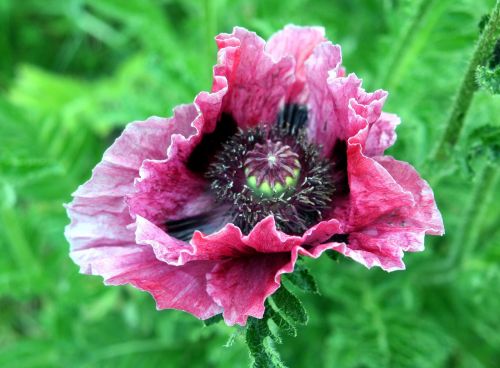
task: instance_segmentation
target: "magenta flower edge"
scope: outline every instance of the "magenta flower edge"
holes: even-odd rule
[[[108,285],[130,284],[153,295],[159,309],[173,308],[186,311],[203,320],[222,313],[226,323],[245,325],[249,317],[263,318],[265,300],[279,288],[282,274],[292,272],[299,255],[316,258],[327,250],[336,251],[368,267],[378,266],[388,271],[404,269],[403,254],[424,250],[424,234],[443,235],[444,228],[431,188],[408,163],[398,161],[383,152],[396,141],[395,127],[401,122],[396,115],[381,111],[388,93],[380,89],[370,94],[361,87],[361,80],[343,69],[340,47],[327,41],[321,27],[300,27],[289,25],[271,37],[267,43],[254,33],[238,27],[230,34],[217,35],[218,56],[211,92],[199,92],[193,103],[176,107],[172,118],[151,117],[145,121],[130,123],[122,134],[104,154],[101,162],[94,168],[91,179],[78,188],[66,208],[71,221],[64,232],[71,245],[71,256],[85,274],[100,275]]]

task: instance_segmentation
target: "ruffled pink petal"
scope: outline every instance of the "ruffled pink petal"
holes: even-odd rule
[[[314,247],[310,251],[298,246],[294,247],[291,251],[282,253],[262,254],[246,257],[234,258],[219,262],[212,272],[207,275],[208,285],[207,289],[209,294],[217,303],[223,307],[223,317],[228,325],[240,324],[245,325],[249,316],[258,318],[262,318],[265,310],[264,301],[280,287],[282,273],[292,273],[299,254],[315,258],[319,257],[321,253],[338,245],[338,243],[331,243]]]
[[[322,221],[312,227],[305,232],[302,238],[302,244],[313,245],[323,243],[329,239],[336,234],[340,234],[344,233],[342,224],[337,218],[332,218],[329,220]]]
[[[184,129],[182,125],[172,124],[169,119],[153,117],[148,120],[129,124],[122,134],[104,154],[102,160],[93,170],[92,178],[87,182],[79,187],[73,196],[78,197],[92,198],[98,196],[122,197],[130,192],[133,185],[133,180],[138,174],[139,168],[145,158],[159,159],[164,157],[170,141],[169,137],[178,129]]]
[[[376,157],[377,162],[382,165],[404,190],[411,193],[413,197],[415,205],[411,207],[402,207],[399,212],[400,226],[404,228],[408,228],[415,231],[423,231],[427,234],[434,235],[444,235],[444,227],[442,217],[437,207],[432,190],[426,181],[422,179],[413,167],[408,163],[396,160],[390,156]]]
[[[397,115],[388,113],[382,112],[379,119],[370,126],[364,148],[364,153],[368,156],[373,156],[382,155],[386,149],[392,146],[396,140],[397,136],[395,130],[400,123],[400,119]]]
[[[349,201],[350,206],[347,231],[361,227],[372,223],[382,216],[402,207],[414,206],[415,202],[412,194],[401,186],[390,174],[383,166],[373,159],[366,156],[362,153],[362,148],[360,144],[348,144],[347,153],[348,161]]]
[[[271,254],[262,254],[237,258],[231,258],[227,260],[219,262],[212,272],[207,275],[208,285],[207,289],[209,294],[217,303],[223,307],[223,315],[224,319],[228,325],[240,324],[245,326],[248,316],[253,316],[261,319],[265,310],[264,302],[267,297],[276,291],[280,284],[280,278],[275,279],[277,274],[290,261],[290,254],[283,253]]]
[[[134,233],[126,227],[133,221],[128,214],[127,207],[122,197],[101,196],[93,198],[75,197],[71,203],[66,206],[71,222],[65,229],[65,236],[69,241],[71,246],[71,250],[77,250],[91,248],[106,245],[120,245],[130,243],[134,238]]]
[[[278,112],[294,79],[294,59],[290,57],[285,57],[277,61],[265,50],[265,42],[254,33],[243,28],[235,27],[232,34],[221,34],[216,37],[217,44],[219,49],[218,56],[218,63],[214,68],[214,78],[224,77],[227,81],[228,89],[223,101],[223,111],[231,114],[241,128],[245,128],[254,126],[260,123],[270,123],[275,121]]]
[[[378,119],[381,113],[382,108],[388,93],[382,90],[378,90],[372,93],[367,93],[361,86],[361,80],[357,78],[355,74],[349,74],[347,77],[335,78],[328,82],[332,97],[335,96],[334,102],[336,109],[339,126],[337,133],[336,139],[345,140],[350,137],[355,138],[364,146],[367,135],[362,133]]]
[[[344,132],[345,138],[348,139],[351,144],[358,143],[365,147],[371,128],[379,118],[381,114],[382,107],[388,94],[382,90],[378,90],[372,93],[367,93],[361,88],[359,88],[356,99],[351,98],[348,103],[348,110],[347,119],[348,123],[345,127]],[[351,78],[357,79],[354,75],[349,75],[347,79]],[[340,139],[344,139],[342,136]]]
[[[103,277],[107,285],[115,285],[130,284],[141,290],[149,292],[155,298],[158,309],[174,308],[188,312],[203,320],[220,313],[221,309],[206,292],[206,274],[214,268],[214,262],[193,262],[181,267],[170,266],[157,260],[151,248],[132,244],[122,246],[104,246],[74,251],[71,255],[74,261],[81,266],[81,271],[88,274],[99,275]]]
[[[164,150],[163,160],[153,159],[145,159],[139,171],[139,177],[135,181],[135,191],[127,197],[127,202],[130,207],[130,211],[133,216],[139,215],[148,219],[157,224],[161,224],[168,220],[173,220],[189,216],[193,216],[205,211],[213,206],[213,199],[207,192],[207,182],[187,169],[186,162],[196,146],[201,142],[204,134],[210,133],[215,129],[220,113],[223,98],[227,90],[227,84],[224,78],[219,78],[212,93],[202,92],[197,96],[193,105],[184,105],[176,109],[171,124],[179,127],[168,141],[168,149]]]
[[[375,240],[373,243],[366,244],[362,247],[359,246],[359,238],[353,238],[349,237],[349,245],[345,244],[340,244],[331,248],[334,250],[344,255],[369,268],[377,266],[389,272],[397,270],[401,270],[405,268],[404,264],[402,261],[403,253],[402,249],[385,247]]]
[[[303,244],[303,241],[301,237],[288,235],[276,229],[275,218],[272,215],[267,217],[258,223],[247,236],[243,238],[243,241],[257,251],[263,253],[288,252],[294,247]]]
[[[223,76],[217,76],[214,71],[212,90],[211,92],[200,92],[195,99],[195,104],[198,108],[204,121],[204,132],[211,132],[215,129],[217,121],[219,120],[222,110],[223,99],[228,90],[228,80]]]
[[[264,300],[280,286],[280,274],[292,272],[299,253],[316,259],[324,250],[334,248],[338,243],[323,244],[306,250],[303,244],[307,241],[319,242],[328,238],[339,231],[340,223],[335,220],[325,221],[312,228],[301,237],[287,235],[277,230],[272,215],[261,221],[248,236],[244,236],[239,228],[230,223],[218,232],[208,235],[196,232],[189,244],[171,237],[161,229],[146,219],[137,216],[137,223],[136,239],[137,243],[150,246],[157,259],[181,268],[191,264],[208,262],[216,265],[207,275],[207,291],[214,301],[224,309],[224,318],[229,325],[237,323],[243,326],[250,315],[261,319],[264,311]]]
[[[113,244],[114,245],[127,244],[134,241],[134,233],[125,227],[132,222],[126,205],[124,201],[124,196],[134,191],[133,182],[138,173],[142,161],[147,157],[158,158],[165,154],[167,145],[164,141],[171,135],[174,129],[167,119],[152,118],[146,121],[133,123],[129,125],[115,142],[103,155],[103,159],[94,169],[91,179],[79,187],[73,195],[74,200],[66,206],[71,222],[65,229],[65,234],[71,245],[71,249],[75,250]]]
[[[330,75],[336,76],[340,69],[342,58],[340,46],[326,42],[319,45],[314,49],[313,53],[306,63],[306,83],[307,87],[310,92],[309,101],[309,117],[308,134],[311,140],[318,144],[323,146],[323,152],[330,152],[338,134],[336,106],[331,101],[331,93],[328,87],[327,81]]]
[[[66,206],[71,222],[66,228],[65,234],[71,245],[71,257],[80,267],[81,273],[103,276],[107,284],[120,284],[129,283],[152,294],[157,301],[158,308],[174,308],[187,311],[201,318],[208,318],[221,311],[206,292],[206,281],[205,274],[213,268],[214,264],[209,262],[201,263],[195,262],[184,267],[172,267],[157,259],[151,247],[136,245],[134,230],[130,225],[133,221],[129,213],[124,197],[134,192],[134,180],[139,174],[139,168],[145,159],[160,159],[165,157],[171,138],[176,135],[190,134],[192,130],[190,121],[193,105],[185,105],[176,109],[176,113],[173,119],[152,118],[143,122],[136,122],[127,126],[123,133],[104,154],[103,159],[93,171],[92,178],[77,189],[72,202]]]
[[[332,148],[337,140],[345,140],[358,134],[358,132],[374,123],[379,118],[383,104],[387,96],[386,91],[378,90],[372,93],[367,93],[361,87],[361,80],[351,73],[346,77],[341,76],[340,65],[341,59],[339,47],[328,43],[324,43],[316,47],[313,54],[306,63],[306,75],[308,87],[311,92],[309,100],[310,112],[310,120],[308,128],[308,135],[313,142],[323,147],[323,154],[327,156],[331,154]],[[367,139],[366,135],[358,137],[362,145]]]
[[[376,157],[373,161],[387,172],[400,188],[401,193],[411,196],[412,202],[394,200],[392,206],[380,203],[384,210],[376,209],[379,217],[368,223],[364,221],[355,221],[355,215],[352,215],[349,227],[349,244],[338,246],[334,249],[368,267],[378,266],[387,271],[399,270],[405,267],[402,259],[405,251],[415,252],[424,250],[424,234],[441,235],[445,232],[441,216],[437,208],[431,188],[418,174],[411,165],[394,159],[388,156]],[[360,192],[351,192],[351,196]],[[395,194],[388,194],[388,199]],[[368,182],[374,179],[370,176]]]
[[[291,86],[287,98],[287,103],[304,103],[307,101],[308,93],[305,83],[306,79],[305,62],[312,54],[315,47],[322,42],[326,41],[324,27],[303,27],[292,25],[287,25],[283,29],[272,36],[267,43],[266,47],[266,51],[277,61],[286,56],[292,56],[295,61],[295,81]]]
[[[181,265],[194,260],[223,260],[228,258],[252,256],[258,254],[290,252],[293,247],[304,244],[304,239],[320,236],[314,234],[315,228],[306,237],[291,236],[277,230],[273,216],[268,216],[257,224],[247,236],[243,235],[239,228],[230,223],[226,225],[220,230],[212,234],[206,235],[198,231],[195,232],[189,244],[173,238],[148,220],[138,216],[137,221],[136,240],[138,244],[151,245],[158,259],[173,265]],[[319,229],[318,233],[324,230]]]
[[[206,181],[188,170],[185,163],[175,157],[167,160],[157,161],[146,160],[140,170],[140,178],[136,180],[135,185],[136,192],[129,197],[128,202],[132,214],[142,216],[159,225],[164,223],[168,220],[173,220],[196,215],[206,211],[213,206],[213,199],[207,192],[207,185]]]
[[[190,247],[187,242],[177,239],[171,236],[161,228],[140,215],[136,215],[135,232],[135,240],[137,244],[152,247],[157,259],[171,265],[181,265],[177,261],[179,253],[183,251],[189,251]]]
[[[243,241],[243,236],[239,228],[231,224],[227,224],[224,228],[217,232],[206,236],[197,230],[194,234],[190,244],[172,237],[160,228],[146,219],[137,215],[136,223],[137,227],[136,234],[136,239],[137,243],[151,246],[158,259],[172,265],[182,265],[191,261],[214,260],[219,260],[231,257],[241,257],[247,254],[255,254],[255,250],[248,246]]]
[[[373,124],[380,116],[382,112],[382,108],[384,104],[388,94],[386,91],[380,89],[371,93],[365,92],[366,91],[359,86],[356,96],[352,99],[349,100],[349,108],[358,116],[364,118],[369,125]],[[351,136],[355,134],[358,129],[351,129],[349,128],[346,130],[347,136]],[[357,78],[353,73],[347,77],[347,79],[356,80]],[[358,80],[360,84],[362,82]]]

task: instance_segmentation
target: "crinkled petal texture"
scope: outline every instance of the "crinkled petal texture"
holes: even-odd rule
[[[333,249],[337,244],[332,243],[312,246],[307,245],[312,238],[309,232],[300,237],[287,235],[277,230],[273,216],[263,219],[246,237],[236,225],[228,224],[218,232],[208,235],[196,232],[189,244],[181,244],[148,220],[138,217],[136,237],[137,243],[150,246],[154,251],[156,258],[168,264],[182,268],[193,263],[212,263],[216,266],[206,274],[208,293],[218,305],[222,307],[225,321],[229,324],[245,324],[248,316],[263,317],[265,299],[280,287],[280,274],[292,272],[299,254],[315,258],[328,249]],[[340,224],[336,221],[330,221],[328,226],[333,233],[339,232]]]
[[[334,200],[331,217],[339,220],[349,241],[333,248],[368,267],[379,266],[388,271],[404,269],[403,251],[422,251],[425,234],[440,235],[444,233],[443,223],[430,187],[409,164],[395,160],[382,153],[396,141],[395,127],[400,123],[398,116],[381,112],[387,93],[381,90],[368,94],[361,86],[361,81],[353,73],[346,76],[339,72],[340,54],[338,47],[324,42],[315,49],[313,54],[306,64],[306,78],[311,95],[309,102],[311,117],[308,128],[310,139],[322,146],[324,156],[332,157],[337,142],[345,142],[347,167],[348,194]]]
[[[193,314],[200,318],[208,318],[221,311],[221,307],[208,295],[205,274],[215,266],[210,262],[193,262],[181,269],[167,264],[157,259],[152,248],[136,244],[133,221],[124,198],[134,191],[134,179],[139,176],[139,169],[146,159],[159,159],[163,157],[171,139],[191,123],[190,119],[186,120],[184,113],[193,107],[188,105],[178,108],[174,117],[170,120],[157,118],[130,124],[112,146],[105,152],[102,162],[97,165],[90,180],[79,188],[73,195],[75,200],[66,207],[71,221],[64,233],[71,243],[71,257],[80,266],[81,272],[102,276],[107,284],[116,285],[129,283],[140,289],[150,292],[156,300],[158,308],[174,308],[184,310]]]
[[[344,75],[340,47],[325,40],[323,28],[287,26],[266,42],[255,34],[242,28],[215,37],[219,50],[212,91],[199,93],[193,104],[177,106],[171,119],[154,118],[130,124],[104,155],[88,182],[79,187],[67,209],[71,221],[65,233],[71,245],[71,256],[84,273],[102,276],[108,285],[131,284],[154,295],[158,309],[171,308],[184,310],[203,320],[222,312],[226,323],[244,325],[249,317],[262,318],[264,311],[264,300],[279,288],[281,274],[292,272],[298,255],[316,258],[325,250],[333,249],[369,267],[376,265],[388,271],[404,268],[403,251],[422,251],[425,234],[443,234],[443,224],[429,186],[409,164],[382,155],[395,141],[398,116],[380,111],[388,94],[381,90],[369,93],[362,89],[360,80],[353,74]],[[188,242],[170,235],[166,222],[195,217],[214,209],[215,200],[207,189],[209,182],[188,164],[192,154],[206,137],[212,137],[223,115],[230,115],[238,127],[243,130],[263,124],[272,124],[285,103],[299,103],[309,107],[307,133],[310,141],[320,146],[324,157],[340,161],[336,147],[345,147],[342,164],[335,163],[334,168],[341,167],[348,186],[332,197],[332,207],[323,220],[299,236],[278,231],[272,215],[259,222],[247,236],[231,222],[214,228],[200,226]],[[345,242],[331,241],[348,238]]]

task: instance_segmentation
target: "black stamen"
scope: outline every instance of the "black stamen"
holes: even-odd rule
[[[303,105],[295,104],[286,104],[283,110],[278,114],[277,121],[279,127],[287,130],[289,135],[295,136],[299,133],[302,128],[304,128],[308,119],[308,114],[307,107]]]

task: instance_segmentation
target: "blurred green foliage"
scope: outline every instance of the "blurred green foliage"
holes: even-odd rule
[[[239,330],[219,324],[206,327],[197,319],[178,311],[157,312],[150,296],[129,287],[104,287],[99,277],[82,276],[69,258],[63,230],[68,221],[61,203],[70,201],[70,193],[86,179],[106,148],[126,123],[153,115],[168,116],[175,105],[190,102],[198,91],[209,89],[216,50],[213,37],[220,32],[230,32],[234,25],[246,26],[266,38],[287,23],[324,25],[331,40],[342,45],[346,68],[364,78],[366,89],[385,88],[391,93],[385,110],[401,115],[403,123],[398,130],[399,140],[389,153],[416,166],[433,187],[448,230],[443,238],[426,238],[426,252],[406,255],[407,271],[388,274],[378,269],[368,270],[350,260],[325,258],[307,261],[322,294],[301,297],[311,315],[307,326],[299,328],[298,337],[285,337],[278,350],[289,367],[495,367],[500,363],[500,254],[498,166],[500,98],[483,91],[477,92],[462,137],[450,161],[429,164],[425,160],[439,136],[479,33],[478,22],[493,7],[494,0],[314,0],[267,0],[251,1],[207,0],[0,0],[0,367],[247,367],[249,358]],[[229,348],[223,346],[233,332],[236,342]]]

